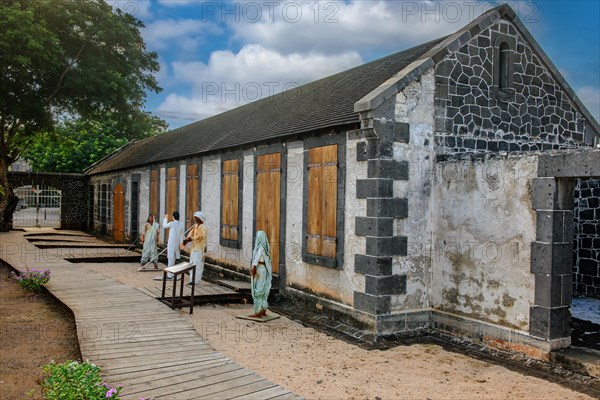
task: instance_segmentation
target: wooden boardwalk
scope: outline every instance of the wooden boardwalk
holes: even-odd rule
[[[40,264],[28,246],[25,261],[29,268],[51,268],[52,277],[48,287],[52,294],[71,309],[75,316],[82,358],[101,367],[105,379],[113,385],[120,384],[124,386],[123,399],[151,398],[158,399],[290,399],[299,398],[286,389],[237,364],[207,344],[189,322],[165,305],[139,290],[62,260]],[[8,263],[17,267],[23,262],[23,254],[6,251],[0,255]],[[27,242],[21,233],[10,233],[10,240]]]
[[[216,302],[248,302],[251,298],[249,283],[243,282],[230,284],[232,281],[219,281],[220,284],[213,284],[203,280],[200,285],[196,285],[194,295],[194,304],[198,305]],[[143,292],[159,300],[162,296],[162,281],[156,281],[155,285],[142,289]],[[191,297],[191,287],[184,284],[183,295],[183,299],[189,301]],[[168,281],[166,286],[165,297],[170,300],[172,293],[172,282]],[[179,281],[177,287],[177,294],[179,294]],[[228,287],[223,283],[229,283]]]

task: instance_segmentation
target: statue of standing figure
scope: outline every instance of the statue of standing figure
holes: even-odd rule
[[[268,298],[271,287],[272,277],[272,270],[270,248],[267,236],[264,231],[258,231],[256,237],[252,259],[251,282],[251,291],[254,303],[254,314],[250,315],[251,318],[265,318],[268,307]]]

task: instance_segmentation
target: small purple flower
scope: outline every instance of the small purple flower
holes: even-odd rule
[[[117,391],[115,388],[111,388],[106,394],[106,398],[111,398],[115,393],[116,395]]]

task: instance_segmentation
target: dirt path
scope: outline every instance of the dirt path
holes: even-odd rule
[[[41,366],[52,361],[61,362],[68,360],[75,360],[79,358],[79,350],[74,322],[71,313],[49,295],[41,294],[33,296],[24,290],[15,282],[9,279],[9,268],[0,264],[0,399],[22,399],[27,398],[26,393],[33,389],[40,388],[36,381],[42,374]],[[41,394],[37,391],[38,399]]]
[[[591,397],[538,378],[523,375],[500,366],[447,351],[436,345],[399,346],[389,350],[366,350],[329,336],[283,317],[267,323],[261,324],[235,318],[250,311],[251,305],[219,305],[215,306],[196,307],[192,317],[185,312],[180,312],[181,318],[190,318],[193,325],[211,345],[244,366],[308,399],[522,399],[556,399],[583,400]],[[81,266],[136,287],[154,286],[153,273],[137,273],[137,263],[115,265],[105,264],[81,264]]]

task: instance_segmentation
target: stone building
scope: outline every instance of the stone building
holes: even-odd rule
[[[568,346],[574,258],[577,284],[598,288],[598,180],[600,176],[600,151],[593,149],[600,127],[510,7],[502,6],[486,12],[456,33],[180,128],[160,136],[131,143],[87,170],[94,189],[93,228],[121,240],[133,240],[149,212],[161,216],[178,208],[189,226],[192,212],[199,208],[206,214],[209,237],[207,260],[218,268],[247,275],[253,238],[258,229],[268,232],[274,255],[274,270],[280,290],[360,321],[379,335],[430,328],[453,332],[538,353]],[[573,225],[575,203],[579,223],[591,218],[597,222]]]

